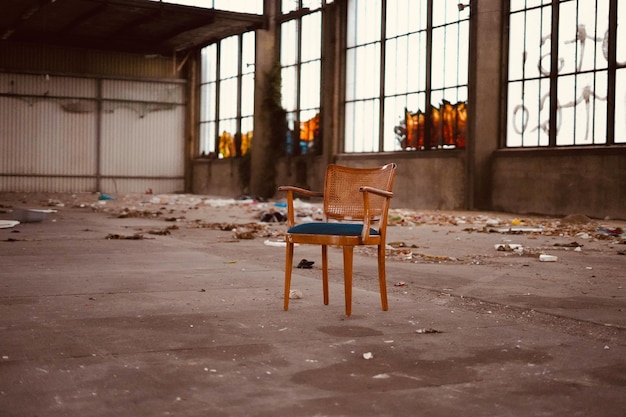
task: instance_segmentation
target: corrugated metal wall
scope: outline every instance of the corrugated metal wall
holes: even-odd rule
[[[177,63],[174,58],[128,54],[103,51],[57,48],[48,46],[0,42],[0,191],[21,191],[64,192],[97,191],[109,193],[142,192],[149,188],[156,192],[184,191],[184,142],[186,103],[186,83],[177,72]]]
[[[95,190],[96,160],[97,155],[96,142],[97,135],[95,109],[96,90],[93,80],[20,74],[0,74],[0,142],[2,150],[0,154],[0,191],[88,191]],[[82,102],[86,108],[91,108],[90,112],[70,111]],[[76,98],[83,98],[80,102]]]
[[[11,73],[0,73],[0,191],[27,191],[60,192],[99,191],[109,193],[142,192],[149,188],[156,192],[184,191],[184,150],[185,84],[179,80],[164,80],[154,81],[81,77]]]
[[[150,188],[155,192],[184,190],[183,176],[184,172],[184,106],[184,93],[183,86],[179,84],[113,80],[104,80],[102,86],[103,103],[102,124],[102,159],[101,171],[104,179],[103,186],[107,189],[123,192],[127,190],[140,191]]]

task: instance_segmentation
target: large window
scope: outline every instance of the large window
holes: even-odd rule
[[[240,156],[246,154],[251,144],[253,132],[255,32],[247,32],[242,35],[228,37],[217,43],[203,48],[202,53],[201,101],[200,128],[200,156],[224,158]]]
[[[626,143],[626,41],[626,2],[614,0],[525,0],[510,0],[507,128],[506,147],[550,147],[580,145],[606,145]]]
[[[466,141],[468,81],[469,27],[469,7],[454,0],[348,0],[347,54],[346,59],[345,152],[368,152],[464,148]]]
[[[285,151],[287,155],[318,154],[322,152],[322,138],[320,126],[321,76],[322,48],[322,7],[332,1],[324,0],[283,0],[281,11],[284,17],[281,26],[281,45],[280,52],[281,74],[281,90],[283,106],[287,112],[288,129],[285,147]]]

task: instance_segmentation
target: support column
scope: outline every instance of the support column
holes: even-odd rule
[[[469,119],[470,137],[468,144],[466,203],[468,209],[487,209],[491,208],[492,166],[492,154],[499,148],[501,118],[505,104],[502,99],[502,50],[502,6],[500,0],[472,0],[471,5],[471,42]]]
[[[272,73],[279,58],[279,39],[278,34],[279,28],[276,23],[276,17],[280,12],[280,0],[264,0],[264,13],[266,21],[266,27],[256,32],[255,86],[254,121],[254,135],[251,148],[251,169],[250,192],[253,196],[271,197],[277,188],[275,182],[277,165],[280,155],[280,149],[276,149],[275,143],[282,143],[284,138],[275,138],[277,130],[271,113],[267,107],[266,102],[268,94],[272,94]]]

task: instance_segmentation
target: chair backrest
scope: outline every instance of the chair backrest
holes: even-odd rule
[[[381,167],[369,168],[355,168],[332,164],[327,167],[324,191],[324,212],[327,219],[358,220],[364,220],[364,211],[363,194],[358,190],[362,186],[369,186],[388,191],[392,191],[397,166],[394,162]],[[380,196],[370,195],[370,211],[373,219],[380,218],[388,208],[388,200]]]

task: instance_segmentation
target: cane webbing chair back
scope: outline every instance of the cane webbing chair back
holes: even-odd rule
[[[364,220],[364,199],[360,187],[367,186],[381,190],[392,191],[395,168],[394,163],[379,168],[354,168],[337,165],[330,165],[327,170],[324,191],[324,213],[328,219],[353,220]],[[369,197],[369,205],[371,219],[379,219],[385,208],[386,198],[372,193]]]

